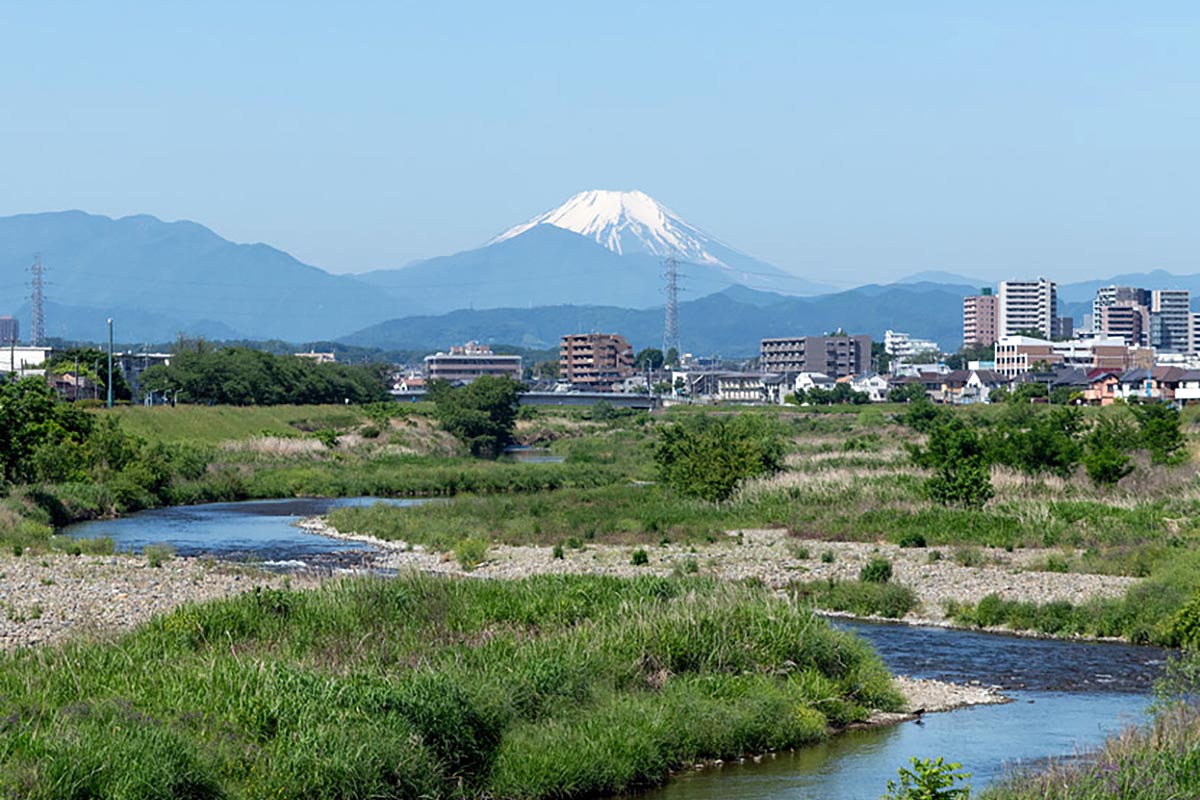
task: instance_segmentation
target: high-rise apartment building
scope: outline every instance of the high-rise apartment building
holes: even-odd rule
[[[1150,320],[1150,344],[1162,352],[1184,353],[1189,350],[1190,319],[1190,290],[1154,290],[1151,297]]]
[[[1058,329],[1057,288],[1055,282],[1039,278],[1035,281],[1001,281],[999,287],[997,332],[1000,337],[1016,335],[1025,332],[1040,331],[1043,336],[1052,336]]]
[[[992,293],[991,288],[983,288],[980,295],[966,296],[963,302],[963,334],[964,346],[991,346],[997,341],[998,297]]]
[[[857,375],[871,368],[871,338],[866,335],[851,336],[842,334],[830,336],[771,338],[761,340],[761,353],[760,364],[763,372],[786,373],[811,372],[824,374],[833,378]]]
[[[1150,340],[1150,315],[1147,307],[1131,300],[1119,300],[1099,307],[1099,313],[1094,324],[1098,338],[1122,339],[1127,345],[1138,346],[1148,345]]]
[[[0,344],[7,345],[11,345],[19,342],[19,324],[18,320],[10,316],[0,316]]]
[[[633,374],[634,353],[632,347],[624,337],[618,334],[591,333],[585,334],[563,335],[560,345],[560,378],[564,378],[574,385],[595,391],[612,391],[614,384],[623,380]]]
[[[1102,329],[1101,322],[1103,308],[1120,303],[1130,303],[1139,305],[1149,310],[1151,303],[1151,293],[1147,290],[1136,287],[1109,285],[1111,286],[1100,287],[1093,302],[1093,326],[1095,333],[1099,336],[1112,335]]]

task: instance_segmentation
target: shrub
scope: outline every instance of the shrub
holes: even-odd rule
[[[934,475],[927,480],[926,487],[931,498],[945,505],[954,505],[978,510],[993,496],[988,459],[978,433],[956,418],[932,430],[926,449],[914,448],[912,452],[915,463],[934,470]]]
[[[927,545],[925,537],[922,533],[915,531],[910,531],[901,535],[897,543],[902,548],[925,548]]]
[[[783,454],[783,435],[776,420],[756,415],[743,414],[732,417],[693,416],[666,427],[662,430],[654,455],[662,481],[682,494],[716,502],[728,500],[741,480],[781,470]]]
[[[552,559],[564,559],[564,549],[562,543],[558,544],[555,544],[552,551]]]
[[[861,569],[859,573],[859,580],[868,583],[886,583],[891,579],[893,572],[893,568],[891,563],[888,559],[881,557],[874,557],[866,564]]]
[[[1132,436],[1126,425],[1111,417],[1105,417],[1098,420],[1086,440],[1083,461],[1087,474],[1095,485],[1114,485],[1133,470],[1129,457],[1124,453],[1124,445]]]
[[[1187,457],[1183,437],[1180,428],[1180,414],[1177,410],[1161,402],[1151,402],[1131,405],[1130,408],[1138,422],[1140,443],[1150,454],[1152,463],[1161,464],[1175,463]]]
[[[835,553],[831,550],[826,550],[822,552],[820,559],[822,563],[829,564],[833,563],[835,560]]]
[[[643,566],[649,563],[648,555],[645,549],[639,548],[632,552],[631,563],[634,566]]]
[[[458,542],[454,549],[457,562],[464,571],[472,571],[486,560],[488,551],[488,543],[478,538],[467,538]]]
[[[160,568],[164,562],[169,561],[174,557],[174,549],[168,544],[163,544],[157,543],[147,545],[143,550],[143,555],[146,559],[149,565],[154,568]]]
[[[962,765],[958,763],[944,763],[943,758],[932,759],[918,759],[914,757],[909,760],[913,769],[899,768],[899,781],[888,780],[887,793],[881,800],[966,800],[970,794],[970,786],[964,783],[971,774],[961,772]],[[964,782],[962,786],[955,786],[960,782]]]

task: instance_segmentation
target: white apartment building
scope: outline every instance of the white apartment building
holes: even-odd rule
[[[1057,298],[1057,283],[1039,277],[1036,281],[1001,281],[999,285],[998,317],[997,332],[999,337],[1016,335],[1020,332],[1038,330],[1045,336],[1053,336],[1058,327]]]
[[[928,351],[941,352],[938,344],[930,340],[913,338],[910,334],[888,330],[885,333],[885,352],[896,359],[906,361],[917,354]]]

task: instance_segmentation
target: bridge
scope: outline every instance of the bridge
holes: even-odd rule
[[[519,404],[523,406],[576,406],[580,407],[591,406],[603,401],[616,408],[626,408],[640,410],[652,410],[658,406],[658,398],[652,395],[594,392],[525,392],[520,395]],[[396,402],[414,403],[426,399],[426,390],[418,390],[407,392],[393,392],[392,396]]]

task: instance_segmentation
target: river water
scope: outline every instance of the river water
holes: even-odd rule
[[[999,687],[1015,702],[926,715],[921,722],[847,733],[824,743],[756,763],[732,764],[682,774],[663,788],[640,795],[643,800],[803,800],[833,798],[873,800],[884,792],[887,780],[911,757],[942,757],[963,763],[977,789],[1012,768],[1082,753],[1122,727],[1142,720],[1153,681],[1166,659],[1162,650],[1124,645],[1064,642],[942,629],[833,620],[833,624],[853,631],[871,641],[891,671],[906,675]],[[423,501],[344,498],[256,501],[169,508],[72,526],[64,532],[79,537],[111,536],[119,549],[140,549],[150,543],[171,544],[180,555],[208,555],[284,568],[369,566],[371,547],[360,543],[323,537],[295,527],[299,520],[342,506],[388,502],[403,506]]]

